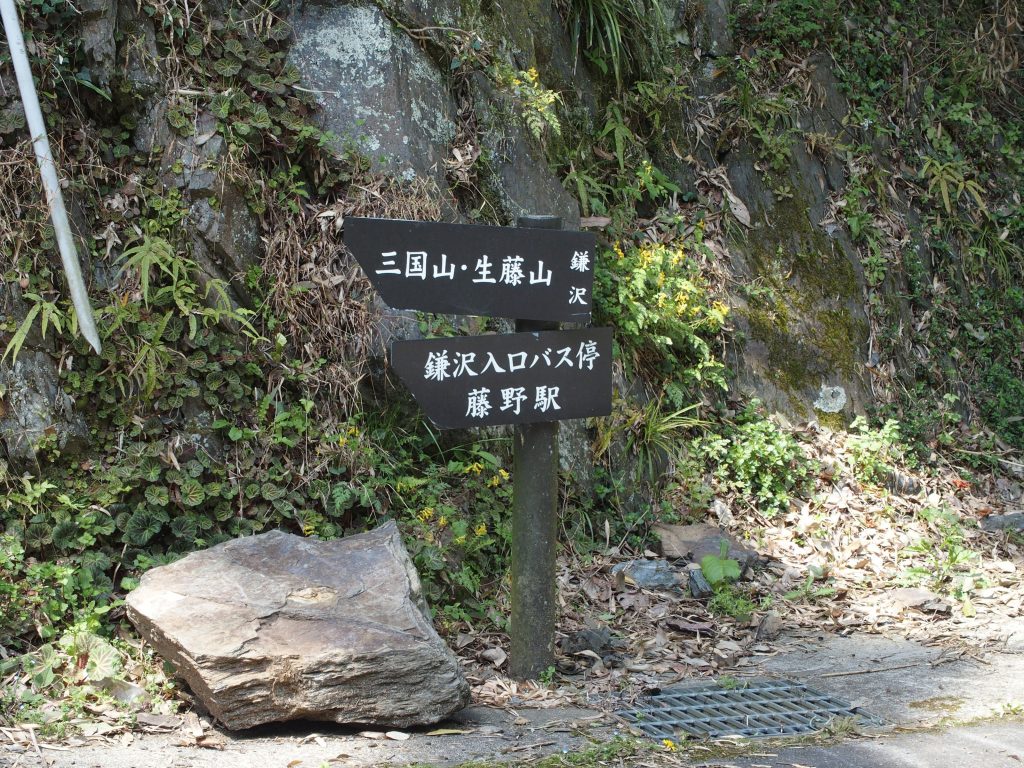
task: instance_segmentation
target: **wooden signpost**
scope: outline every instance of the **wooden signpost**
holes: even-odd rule
[[[587,323],[591,312],[595,237],[590,233],[563,231],[557,217],[520,217],[518,228],[356,218],[344,220],[344,241],[386,303],[396,309],[515,318],[517,333],[394,342],[390,362],[433,424],[445,429],[515,424],[512,526],[512,598],[510,674],[521,679],[535,679],[554,662],[554,635],[556,614],[555,563],[557,536],[557,421],[610,414],[612,337],[611,328],[558,329],[558,321]]]

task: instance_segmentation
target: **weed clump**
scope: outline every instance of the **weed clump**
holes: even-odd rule
[[[798,441],[763,415],[756,399],[737,415],[735,422],[729,429],[717,434],[711,434],[695,441],[693,447],[722,486],[737,493],[767,516],[773,516],[788,509],[791,498],[807,491],[812,478],[812,464]]]

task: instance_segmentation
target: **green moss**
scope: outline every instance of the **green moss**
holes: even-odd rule
[[[828,413],[815,409],[815,414],[820,425],[837,432],[845,430],[848,425],[847,420],[841,412],[837,413]]]
[[[964,701],[962,698],[950,696],[941,696],[912,702],[908,706],[914,709],[922,709],[931,712],[952,713],[960,709]]]
[[[850,306],[857,298],[859,286],[855,269],[842,252],[810,222],[809,207],[798,193],[791,198],[779,200],[773,212],[771,229],[758,233],[759,239],[746,242],[753,279],[760,287],[745,313],[752,338],[767,347],[768,378],[789,394],[809,390],[820,385],[822,380],[838,374],[844,377],[856,376],[861,346],[866,343],[868,328],[864,320],[853,315]]]
[[[817,351],[807,346],[800,337],[792,332],[789,324],[785,322],[782,315],[751,309],[747,314],[751,337],[765,345],[767,352],[768,377],[781,388],[789,392],[795,392],[817,385],[828,373]]]
[[[869,330],[866,320],[855,318],[846,307],[820,311],[813,315],[814,324],[811,335],[813,342],[822,352],[834,369],[847,378],[856,375],[861,355],[858,348],[866,342]]]

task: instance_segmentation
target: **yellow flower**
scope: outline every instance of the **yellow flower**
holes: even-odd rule
[[[486,524],[480,523],[474,530],[475,536],[484,536],[487,532],[487,528]]]
[[[472,472],[479,475],[482,471],[484,467],[481,462],[474,462],[464,468],[463,473],[466,474]]]
[[[434,517],[435,511],[433,507],[427,507],[418,512],[418,518],[423,522],[428,522]]]
[[[496,475],[490,478],[487,483],[488,487],[492,488],[496,487],[501,484],[501,479]]]
[[[463,545],[466,541],[466,535],[461,535],[454,538],[453,543],[457,545]]]
[[[357,436],[361,433],[358,428],[354,426],[350,426],[347,432],[348,436]]]
[[[500,469],[499,468],[498,473],[502,480],[507,480],[510,478],[510,474],[506,471],[504,469]]]
[[[437,523],[438,527],[443,528],[448,525],[448,521],[447,516],[443,515],[438,518]]]
[[[674,752],[677,750],[677,747],[673,740],[667,738],[662,740],[663,745],[667,751]]]

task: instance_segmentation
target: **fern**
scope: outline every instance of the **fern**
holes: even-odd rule
[[[38,293],[29,292],[24,294],[24,298],[31,300],[32,304],[22,322],[9,342],[0,361],[6,360],[9,354],[13,362],[16,359],[36,319],[39,318],[41,335],[44,339],[48,329],[52,326],[58,334],[64,334],[65,327],[73,335],[77,335],[77,324],[73,314],[67,313],[51,301],[46,300]]]
[[[144,304],[148,307],[151,301],[150,284],[153,271],[165,273],[170,279],[172,287],[176,286],[181,276],[186,270],[185,260],[178,258],[174,252],[172,245],[163,237],[145,235],[142,243],[126,250],[123,255],[125,259],[124,269],[137,272]]]

